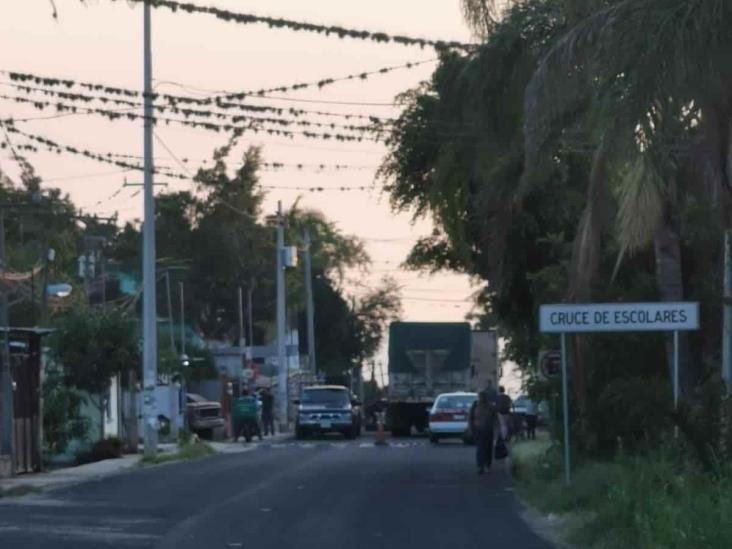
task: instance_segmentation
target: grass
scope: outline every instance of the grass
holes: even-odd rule
[[[0,498],[7,497],[16,497],[26,495],[32,493],[36,493],[40,491],[39,489],[33,486],[25,485],[19,485],[14,487],[6,489],[0,488]]]
[[[571,486],[565,486],[562,478],[560,453],[546,441],[539,443],[520,443],[513,448],[513,465],[522,498],[530,504],[545,513],[572,517],[579,520],[565,521],[572,527],[563,533],[566,541],[587,549],[690,549],[694,548],[719,549],[732,547],[732,472],[715,478],[692,464],[679,458],[675,449],[660,450],[643,456],[621,456],[611,462],[586,461],[574,469]]]
[[[204,458],[216,454],[215,450],[206,443],[198,441],[183,444],[179,446],[177,451],[169,453],[160,453],[152,457],[143,457],[140,464],[147,465],[154,465],[179,461],[186,461]]]

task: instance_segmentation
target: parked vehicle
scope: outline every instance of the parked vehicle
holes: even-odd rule
[[[300,399],[295,401],[298,406],[296,422],[296,438],[301,439],[311,434],[340,433],[350,439],[354,438],[359,434],[360,426],[359,412],[360,402],[353,398],[349,390],[342,386],[313,386],[303,389]]]
[[[495,382],[498,375],[496,345],[496,335],[494,331],[472,332],[469,323],[427,323],[395,322],[390,325],[389,350],[389,377],[387,417],[387,426],[394,436],[408,436],[414,428],[419,433],[426,432],[429,426],[429,413],[439,394],[459,391],[480,391],[489,379]]]
[[[461,438],[465,441],[468,428],[470,408],[477,399],[477,393],[467,392],[454,392],[452,393],[445,393],[438,396],[430,412],[429,419],[430,441],[437,444],[441,438]]]
[[[222,408],[220,403],[208,400],[200,395],[192,393],[186,393],[186,408],[188,424],[188,429],[203,438],[212,438],[215,430],[225,428],[225,423]]]

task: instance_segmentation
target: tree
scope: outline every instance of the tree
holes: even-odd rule
[[[64,378],[67,385],[88,393],[89,399],[99,411],[101,436],[103,438],[103,419],[112,377],[132,369],[139,369],[140,349],[137,322],[118,311],[110,309],[106,311],[77,305],[69,310],[57,319],[57,329],[53,335],[52,348],[54,359],[63,366]]]
[[[619,206],[616,227],[622,256],[652,245],[656,260],[656,281],[660,298],[669,301],[682,300],[690,291],[685,287],[683,229],[689,201],[705,195],[711,214],[725,216],[731,188],[727,161],[731,134],[732,105],[728,99],[732,90],[732,70],[727,59],[732,37],[729,32],[732,10],[729,2],[716,1],[691,3],[680,0],[662,2],[649,0],[640,2],[589,2],[578,21],[557,41],[541,62],[527,90],[526,138],[530,165],[539,157],[543,147],[568,127],[567,120],[583,125],[586,135],[599,136],[597,153],[608,170],[592,184],[583,229],[586,244],[578,248],[578,271],[585,280],[595,275],[595,268],[581,268],[589,263],[583,259],[596,249],[606,224],[597,218],[598,204],[614,170],[618,179]],[[687,395],[702,373],[691,370],[688,352],[682,352],[681,381]],[[689,351],[684,339],[681,351]],[[671,345],[667,344],[670,364]]]

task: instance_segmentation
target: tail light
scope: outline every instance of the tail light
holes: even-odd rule
[[[452,421],[453,417],[453,413],[440,412],[436,412],[430,416],[430,421],[435,422],[447,422]]]

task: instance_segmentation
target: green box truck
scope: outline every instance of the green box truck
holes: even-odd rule
[[[408,436],[414,427],[420,434],[428,429],[428,412],[437,396],[442,393],[474,389],[475,367],[471,365],[472,335],[470,323],[441,323],[393,322],[389,331],[389,357],[388,370],[389,374],[387,418],[387,424],[394,436]],[[495,356],[491,363],[495,364]]]

